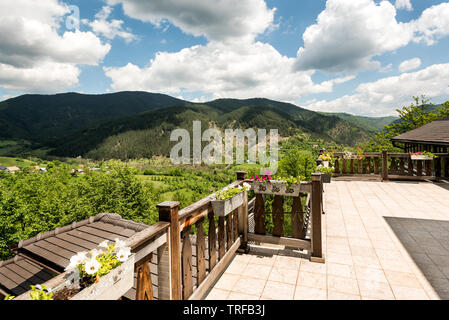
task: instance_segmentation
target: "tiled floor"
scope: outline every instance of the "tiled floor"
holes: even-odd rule
[[[376,182],[334,181],[330,184],[325,184],[323,225],[325,258],[326,264],[312,263],[305,258],[277,255],[268,256],[246,255],[237,255],[206,299],[229,299],[233,300],[254,299],[443,299],[449,299],[449,184],[435,184],[423,182]]]

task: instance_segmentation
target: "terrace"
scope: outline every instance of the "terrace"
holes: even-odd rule
[[[210,201],[216,198],[213,194],[181,210],[178,202],[165,202],[158,205],[160,222],[150,226],[141,225],[110,214],[103,215],[21,242],[16,250],[20,258],[0,264],[0,289],[6,293],[21,287],[18,299],[29,299],[25,284],[48,280],[46,284],[53,288],[62,283],[67,275],[63,270],[71,256],[82,249],[91,249],[104,239],[124,238],[135,254],[134,286],[123,295],[122,299],[234,299],[449,299],[449,185],[446,180],[449,176],[448,154],[440,154],[435,160],[411,160],[409,154],[369,154],[364,161],[355,159],[338,159],[335,165],[338,169],[330,184],[323,184],[321,174],[314,174],[311,182],[301,183],[298,196],[292,196],[255,188],[255,197],[249,200],[245,194],[243,204],[224,217],[216,217]],[[239,172],[233,186],[241,185],[246,181],[244,172]],[[34,274],[22,259],[33,265]],[[267,201],[266,194],[272,194],[273,201]],[[270,217],[272,225],[266,223],[266,217]],[[48,281],[49,274],[58,274]]]

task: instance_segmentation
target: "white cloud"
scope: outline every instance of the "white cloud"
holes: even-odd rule
[[[300,70],[318,69],[327,72],[358,71],[381,68],[380,62],[374,60],[375,57],[408,45],[411,41],[418,42],[424,41],[427,45],[432,45],[440,38],[449,34],[449,3],[442,3],[426,9],[418,19],[405,23],[396,21],[396,9],[389,1],[382,1],[378,4],[372,0],[328,0],[324,11],[319,14],[316,24],[309,26],[303,34],[304,46],[298,49],[296,68]],[[404,1],[397,1],[396,7],[405,5]]]
[[[417,58],[411,58],[413,59],[406,60],[401,63],[398,68],[398,69],[401,73],[419,68],[421,65],[421,59]]]
[[[329,72],[356,71],[376,68],[380,68],[380,63],[371,59],[385,52],[394,50],[409,43],[413,36],[412,30],[405,24],[396,21],[396,11],[393,5],[387,1],[383,1],[378,4],[371,0],[328,0],[324,11],[319,14],[316,24],[309,26],[303,34],[304,47],[298,50],[298,60],[296,66],[299,70],[317,69]]]
[[[339,78],[317,84],[313,83],[311,77],[314,71],[295,72],[292,67],[295,59],[283,56],[269,44],[258,42],[242,42],[233,46],[218,42],[211,42],[204,46],[200,45],[184,49],[177,53],[159,52],[147,67],[141,68],[131,63],[123,67],[115,68],[105,68],[105,73],[112,81],[112,88],[117,91],[124,90],[143,90],[178,95],[183,91],[188,92],[203,92],[207,94],[212,94],[214,98],[221,98],[225,97],[240,98],[263,97],[282,100],[290,100],[306,94],[332,91],[334,83],[348,81],[354,77]]]
[[[410,23],[411,26],[416,33],[414,39],[415,42],[424,41],[428,45],[433,45],[438,39],[443,37],[449,35],[449,3],[441,3],[441,4],[433,6],[423,11],[423,12],[419,19]]]
[[[272,23],[275,9],[268,9],[264,0],[154,0],[150,1],[132,0],[107,0],[108,5],[122,4],[125,14],[131,17],[160,26],[162,22],[167,20],[185,32],[197,36],[205,36],[210,40],[220,41],[238,38],[246,38],[253,39],[256,35],[264,32]]]
[[[304,107],[314,110],[334,112],[350,112],[355,114],[359,114],[372,116],[395,115],[395,110],[399,107],[410,104],[412,96],[424,94],[434,99],[440,97],[449,97],[449,64],[437,64],[412,73],[404,73],[398,76],[385,78],[372,82],[360,84],[353,95],[346,95],[337,99],[329,101],[312,101]]]
[[[113,39],[116,37],[122,38],[128,43],[138,38],[130,32],[125,30],[123,26],[124,21],[115,19],[108,21],[108,19],[113,9],[109,6],[104,6],[95,16],[95,20],[89,21],[83,20],[83,24],[84,23],[90,26],[95,34],[99,34],[109,39]]]
[[[0,67],[2,71],[0,77],[0,88],[20,88],[25,91],[41,91],[50,92],[71,86],[78,83],[78,76],[80,72],[76,65],[80,64],[91,65],[98,65],[111,48],[109,44],[104,44],[91,32],[82,32],[78,30],[60,32],[59,28],[64,22],[64,16],[70,12],[68,6],[55,0],[38,1],[28,0],[18,0],[13,2],[9,1],[0,1]]]
[[[396,0],[395,5],[396,8],[399,9],[404,9],[408,11],[412,11],[413,9],[412,5],[410,1],[411,0]]]

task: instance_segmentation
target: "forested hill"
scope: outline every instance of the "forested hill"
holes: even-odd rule
[[[185,104],[186,102],[167,95],[142,92],[120,92],[110,94],[90,95],[74,93],[68,93],[52,95],[24,95],[0,102],[0,139],[22,139],[34,142],[45,143],[68,133],[102,122],[151,110],[157,108]]]
[[[249,99],[245,100],[227,99],[221,99],[205,103],[187,104],[173,107],[161,108],[97,125],[64,137],[54,144],[53,154],[61,156],[72,156],[85,155],[94,159],[113,158],[123,159],[130,158],[150,157],[154,155],[168,155],[173,144],[169,140],[171,131],[177,128],[192,130],[192,122],[199,119],[202,123],[202,131],[212,126],[222,129],[231,128],[253,128],[278,129],[280,134],[285,137],[292,135],[298,131],[308,133],[315,137],[343,144],[353,145],[358,142],[365,141],[368,136],[367,131],[335,116],[325,116],[315,112],[300,108],[292,104],[282,103],[266,99]]]
[[[333,115],[338,117],[365,129],[373,132],[377,132],[382,130],[385,126],[390,124],[399,118],[394,116],[378,117],[373,117],[359,116],[353,115],[346,113],[329,113],[321,112],[322,114],[327,115]]]
[[[0,150],[3,141],[25,142],[20,150],[20,155],[25,154],[30,148],[48,151],[53,155],[64,156],[90,156],[98,159],[107,158],[125,158],[148,157],[154,155],[168,155],[171,148],[169,137],[171,131],[177,128],[191,129],[193,120],[202,120],[204,130],[212,126],[223,129],[230,128],[255,128],[278,129],[282,136],[288,136],[300,132],[308,133],[315,137],[343,144],[351,145],[366,140],[370,133],[367,129],[333,115],[325,115],[298,107],[294,105],[261,98],[241,100],[235,99],[221,99],[203,103],[193,103],[171,97],[167,95],[143,92],[121,92],[112,94],[88,95],[73,93],[50,95],[26,95],[0,102]],[[6,151],[12,153],[16,151]]]

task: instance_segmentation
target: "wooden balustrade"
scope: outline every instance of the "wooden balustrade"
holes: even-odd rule
[[[333,153],[336,159],[333,164],[335,169],[333,176],[356,175],[364,176],[368,175],[377,176],[384,181],[397,179],[416,180],[428,180],[449,179],[449,153],[435,153],[437,157],[432,160],[412,160],[409,153],[390,153],[384,152],[371,152],[365,153],[365,159],[344,159],[344,153]],[[355,162],[357,165],[357,171],[354,167]]]
[[[293,196],[273,194],[273,199],[271,212],[266,212],[265,208],[266,196],[271,194],[263,194],[255,190],[254,215],[255,226],[254,233],[248,233],[248,240],[258,242],[284,245],[310,251],[310,261],[319,262],[324,262],[322,251],[321,216],[323,212],[322,199],[323,186],[321,178],[321,174],[312,174],[312,182],[301,182],[299,195]],[[291,231],[291,235],[287,236],[284,228],[286,213],[283,206],[287,198],[292,198],[292,203],[290,215]],[[272,217],[273,226],[271,234],[267,234],[266,223],[267,214],[271,213]],[[310,230],[310,238],[306,237],[308,227]],[[306,200],[304,205],[302,199]]]

